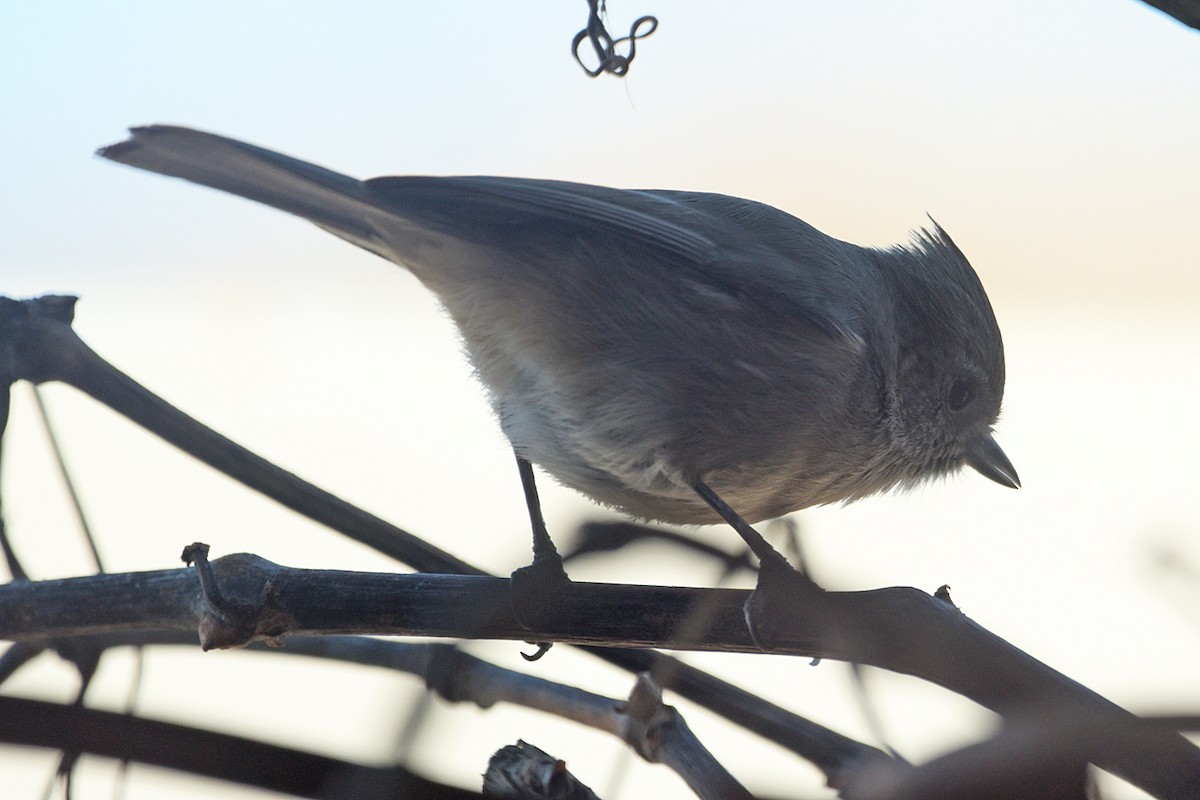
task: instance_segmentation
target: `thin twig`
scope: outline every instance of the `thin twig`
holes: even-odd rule
[[[58,471],[68,494],[69,501],[92,558],[96,571],[101,572],[106,571],[94,535],[68,467],[40,388],[35,384],[30,384],[31,393]]]

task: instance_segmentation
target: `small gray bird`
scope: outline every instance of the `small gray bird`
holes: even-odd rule
[[[999,413],[1005,378],[1002,338],[986,294],[970,264],[940,226],[917,233],[910,245],[875,250],[840,241],[775,208],[748,200],[700,192],[615,189],[556,181],[490,177],[385,177],[361,181],[248,144],[176,126],[134,128],[129,140],[100,150],[105,158],[220,189],[290,212],[412,271],[440,300],[459,327],[468,353],[519,460],[536,531],[540,521],[529,461],[597,502],[645,519],[677,523],[756,521],[814,505],[850,500],[950,473],[966,463],[1001,485],[1019,487],[1016,471],[990,435]]]

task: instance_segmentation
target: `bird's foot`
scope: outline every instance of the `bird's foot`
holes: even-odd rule
[[[760,565],[756,588],[745,603],[744,612],[746,622],[751,638],[764,653],[776,650],[774,643],[789,639],[789,633],[795,630],[794,620],[811,617],[811,606],[822,598],[824,592],[811,578],[794,568],[777,552],[774,557],[763,559]]]
[[[557,608],[556,598],[571,582],[564,568],[562,559],[557,552],[537,553],[530,565],[515,570],[510,577],[510,598],[514,616],[519,624],[528,630],[544,630],[554,615]],[[551,648],[552,642],[530,642],[538,649],[532,654],[520,653],[528,662],[538,660]]]

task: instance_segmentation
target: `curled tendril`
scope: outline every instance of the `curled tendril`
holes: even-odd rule
[[[632,24],[628,35],[614,40],[608,32],[600,16],[605,10],[602,0],[587,0],[589,7],[589,16],[586,28],[577,33],[572,42],[572,52],[577,62],[590,77],[596,77],[605,72],[618,76],[625,76],[636,54],[636,41],[647,37],[654,33],[658,25],[657,17],[648,15],[640,17]],[[584,62],[580,54],[580,47],[585,40],[590,41],[599,63],[595,69],[589,68]],[[628,42],[628,51],[625,55],[617,53],[616,48]]]

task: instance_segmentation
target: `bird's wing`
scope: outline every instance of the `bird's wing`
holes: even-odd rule
[[[107,159],[232,193],[305,218],[359,244],[373,236],[373,226],[364,219],[369,209],[395,214],[410,222],[425,225],[470,241],[493,227],[535,222],[564,225],[583,223],[632,238],[647,247],[664,250],[700,263],[716,257],[715,245],[700,234],[613,201],[604,194],[619,196],[620,191],[562,182],[484,177],[388,177],[361,181],[276,152],[214,134],[178,126],[156,125],[132,128],[128,140],[99,149],[98,154]]]
[[[479,176],[430,177],[422,176],[372,178],[363,183],[369,197],[379,207],[465,240],[487,240],[525,226],[545,226],[549,229],[569,229],[577,235],[599,234],[605,237],[625,237],[643,248],[697,263],[707,263],[721,257],[716,243],[702,232],[666,217],[660,200],[624,190],[560,181]]]
[[[614,249],[614,257],[605,268],[616,269],[616,251],[636,251],[634,262],[654,272],[665,293],[678,289],[687,281],[740,302],[748,302],[788,314],[830,336],[861,347],[861,337],[847,310],[829,302],[829,297],[854,295],[856,291],[834,267],[855,248],[825,235],[792,216],[759,203],[718,194],[619,189],[558,181],[478,176],[444,177],[404,176],[365,180],[364,188],[378,207],[451,237],[509,251],[536,247],[539,239],[601,243]]]
[[[108,159],[229,192],[300,216],[351,242],[395,261],[396,255],[380,228],[396,217],[402,230],[425,229],[468,242],[517,250],[529,234],[560,236],[559,240],[598,241],[635,249],[643,263],[668,265],[661,278],[677,275],[751,302],[785,304],[790,312],[831,336],[856,338],[853,322],[827,302],[821,271],[778,248],[797,236],[819,242],[835,242],[796,219],[752,201],[710,194],[623,190],[557,181],[491,177],[386,177],[362,181],[253,145],[185,127],[157,125],[132,128],[128,140],[101,149],[98,154]]]

